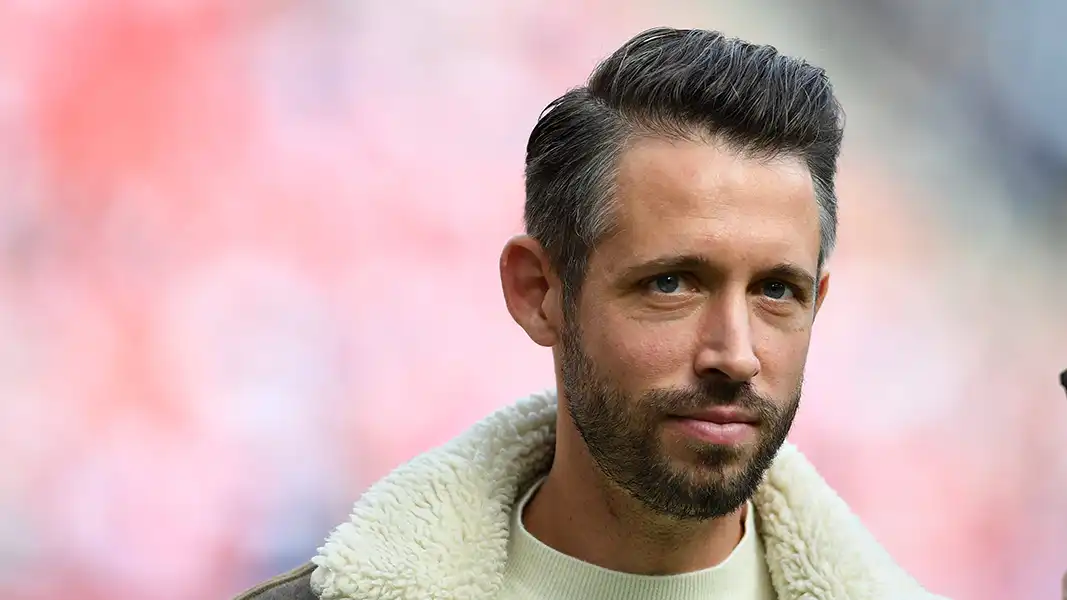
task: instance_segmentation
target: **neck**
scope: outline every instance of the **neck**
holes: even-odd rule
[[[596,465],[580,437],[565,415],[566,411],[560,411],[553,464],[542,486],[527,505],[522,517],[526,529],[545,544],[569,556],[614,571],[646,575],[666,575],[690,572],[712,567],[724,561],[738,544],[743,534],[744,507],[722,518],[699,521],[682,521],[652,514],[644,506],[606,478]]]

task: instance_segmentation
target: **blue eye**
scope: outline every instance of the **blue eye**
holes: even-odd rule
[[[769,298],[776,300],[781,300],[788,299],[793,293],[793,292],[789,285],[780,281],[773,280],[765,282],[762,286],[762,293]]]
[[[668,274],[666,275],[661,275],[650,282],[656,291],[665,294],[672,294],[676,292],[681,288],[682,280],[680,276],[675,274]]]

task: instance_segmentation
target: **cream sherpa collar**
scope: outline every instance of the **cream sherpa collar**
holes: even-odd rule
[[[354,505],[350,521],[336,527],[316,556],[312,587],[323,600],[492,600],[499,589],[506,559],[510,510],[523,489],[550,466],[557,406],[555,393],[538,394],[494,413],[452,441],[405,464],[369,489]],[[780,600],[926,600],[934,598],[898,567],[793,445],[785,444],[754,498],[769,569]]]

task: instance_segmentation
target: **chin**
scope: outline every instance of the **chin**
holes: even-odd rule
[[[752,457],[749,449],[743,447],[688,443],[673,452],[667,452],[667,462],[672,465],[678,474],[685,474],[695,480],[720,480],[734,476],[742,471]]]

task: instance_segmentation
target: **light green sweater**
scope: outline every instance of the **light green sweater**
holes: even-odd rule
[[[521,516],[526,504],[540,485],[540,480],[528,490],[513,511],[503,589],[498,600],[774,600],[776,596],[765,561],[762,543],[755,530],[754,509],[749,505],[742,539],[725,561],[711,568],[686,574],[667,576],[645,576],[612,571],[579,560],[561,553],[542,543],[525,529]]]

